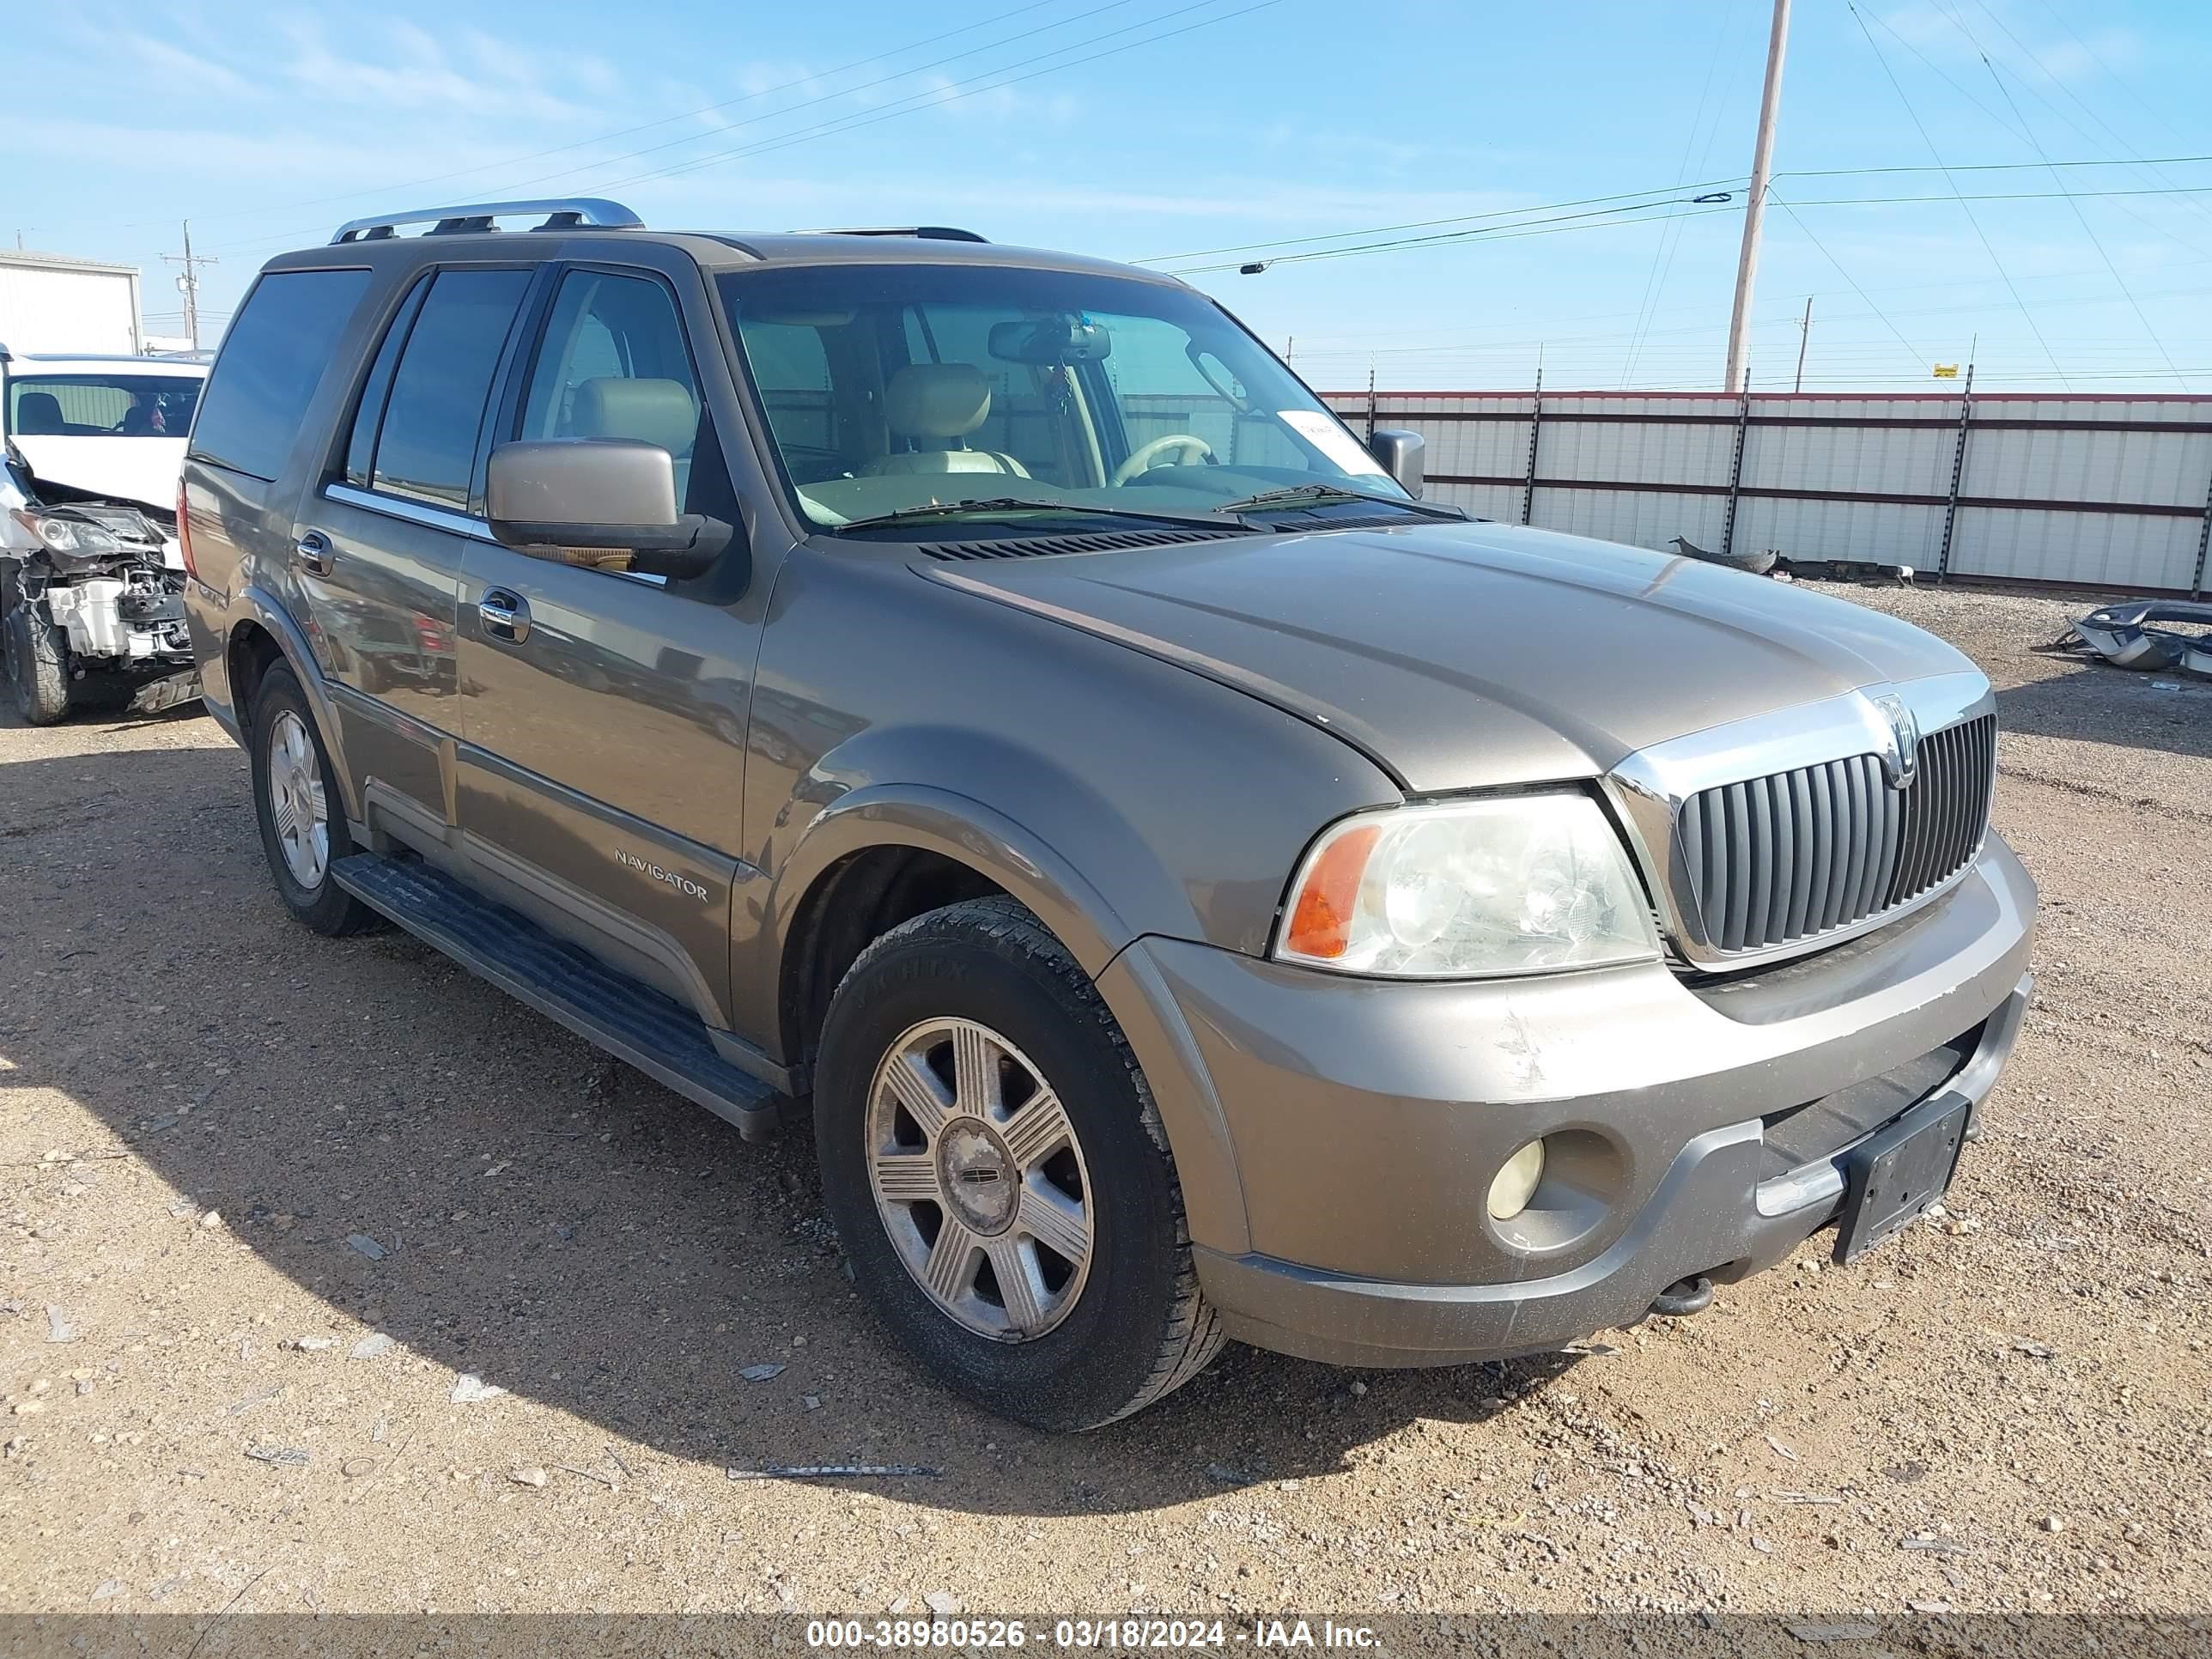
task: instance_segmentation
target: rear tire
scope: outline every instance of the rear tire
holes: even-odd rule
[[[359,850],[351,839],[337,780],[306,696],[290,666],[279,663],[267,671],[254,697],[250,753],[256,811],[264,848],[279,896],[295,919],[319,933],[337,938],[363,932],[380,925],[380,917],[331,878],[331,866]]]
[[[860,1289],[901,1341],[945,1383],[994,1413],[1049,1431],[1090,1430],[1143,1408],[1197,1375],[1224,1340],[1197,1284],[1180,1189],[1161,1120],[1127,1043],[1085,974],[1033,915],[1010,898],[961,902],[913,919],[870,945],[837,988],[824,1029],[814,1103],[824,1197]]]
[[[63,629],[38,621],[15,574],[11,569],[7,574],[0,610],[4,610],[4,657],[6,672],[19,715],[31,726],[48,726],[60,721],[69,711],[70,691],[66,639]]]

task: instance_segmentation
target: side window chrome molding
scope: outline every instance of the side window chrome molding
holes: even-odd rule
[[[322,493],[326,500],[496,544],[486,520],[459,512],[386,494],[371,491],[340,482],[325,484]]]
[[[341,482],[327,483],[321,492],[325,500],[466,537],[494,546],[502,545],[493,537],[488,522],[467,514],[356,487]],[[652,586],[667,587],[669,579],[662,574],[625,571],[606,571],[602,574]]]

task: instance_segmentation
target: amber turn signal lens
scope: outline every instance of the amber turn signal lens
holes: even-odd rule
[[[1363,826],[1342,834],[1331,842],[1311,864],[1297,894],[1285,943],[1289,950],[1303,957],[1326,960],[1343,957],[1347,948],[1353,911],[1367,860],[1381,833],[1379,826]]]

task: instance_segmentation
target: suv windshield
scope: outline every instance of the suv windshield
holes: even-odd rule
[[[7,431],[10,436],[146,436],[182,440],[187,434],[204,381],[199,376],[99,374],[11,375],[7,380]]]
[[[949,509],[866,528],[917,536],[928,522],[1038,522],[1035,504],[1082,512],[1199,516],[1282,488],[1320,484],[1397,502],[1407,499],[1353,436],[1281,363],[1202,295],[1176,286],[1103,275],[976,265],[866,264],[726,272],[718,284],[797,503],[812,523],[830,528],[942,503]]]

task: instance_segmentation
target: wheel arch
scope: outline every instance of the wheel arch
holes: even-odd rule
[[[326,681],[299,625],[273,597],[257,586],[246,588],[240,597],[246,614],[234,621],[225,636],[224,665],[230,693],[230,706],[241,743],[250,742],[253,722],[252,702],[269,670],[280,661],[289,667],[301,684],[337,780],[346,815],[352,823],[364,819],[356,783],[344,759],[342,730]]]
[[[732,963],[738,1002],[775,1010],[782,1060],[811,1074],[812,1053],[837,981],[872,939],[927,908],[996,892],[1027,907],[1096,985],[1143,1068],[1176,1159],[1192,1237],[1215,1248],[1241,1253],[1249,1241],[1242,1190],[1226,1117],[1194,1037],[1161,977],[1125,949],[1138,936],[1099,890],[1031,831],[981,801],[926,785],[868,785],[845,796],[811,824],[778,872],[760,931],[762,945],[752,963]],[[945,896],[915,907],[933,888]]]
[[[733,963],[733,977],[746,981],[735,1000],[777,1011],[777,1035],[787,1062],[802,1061],[816,1037],[836,980],[872,939],[926,908],[994,893],[1005,893],[1029,908],[1094,981],[1132,934],[1101,894],[1022,826],[981,802],[939,788],[917,785],[877,785],[853,791],[821,815],[786,858],[769,898],[762,946],[752,962]],[[866,935],[854,941],[856,917],[867,917]]]

